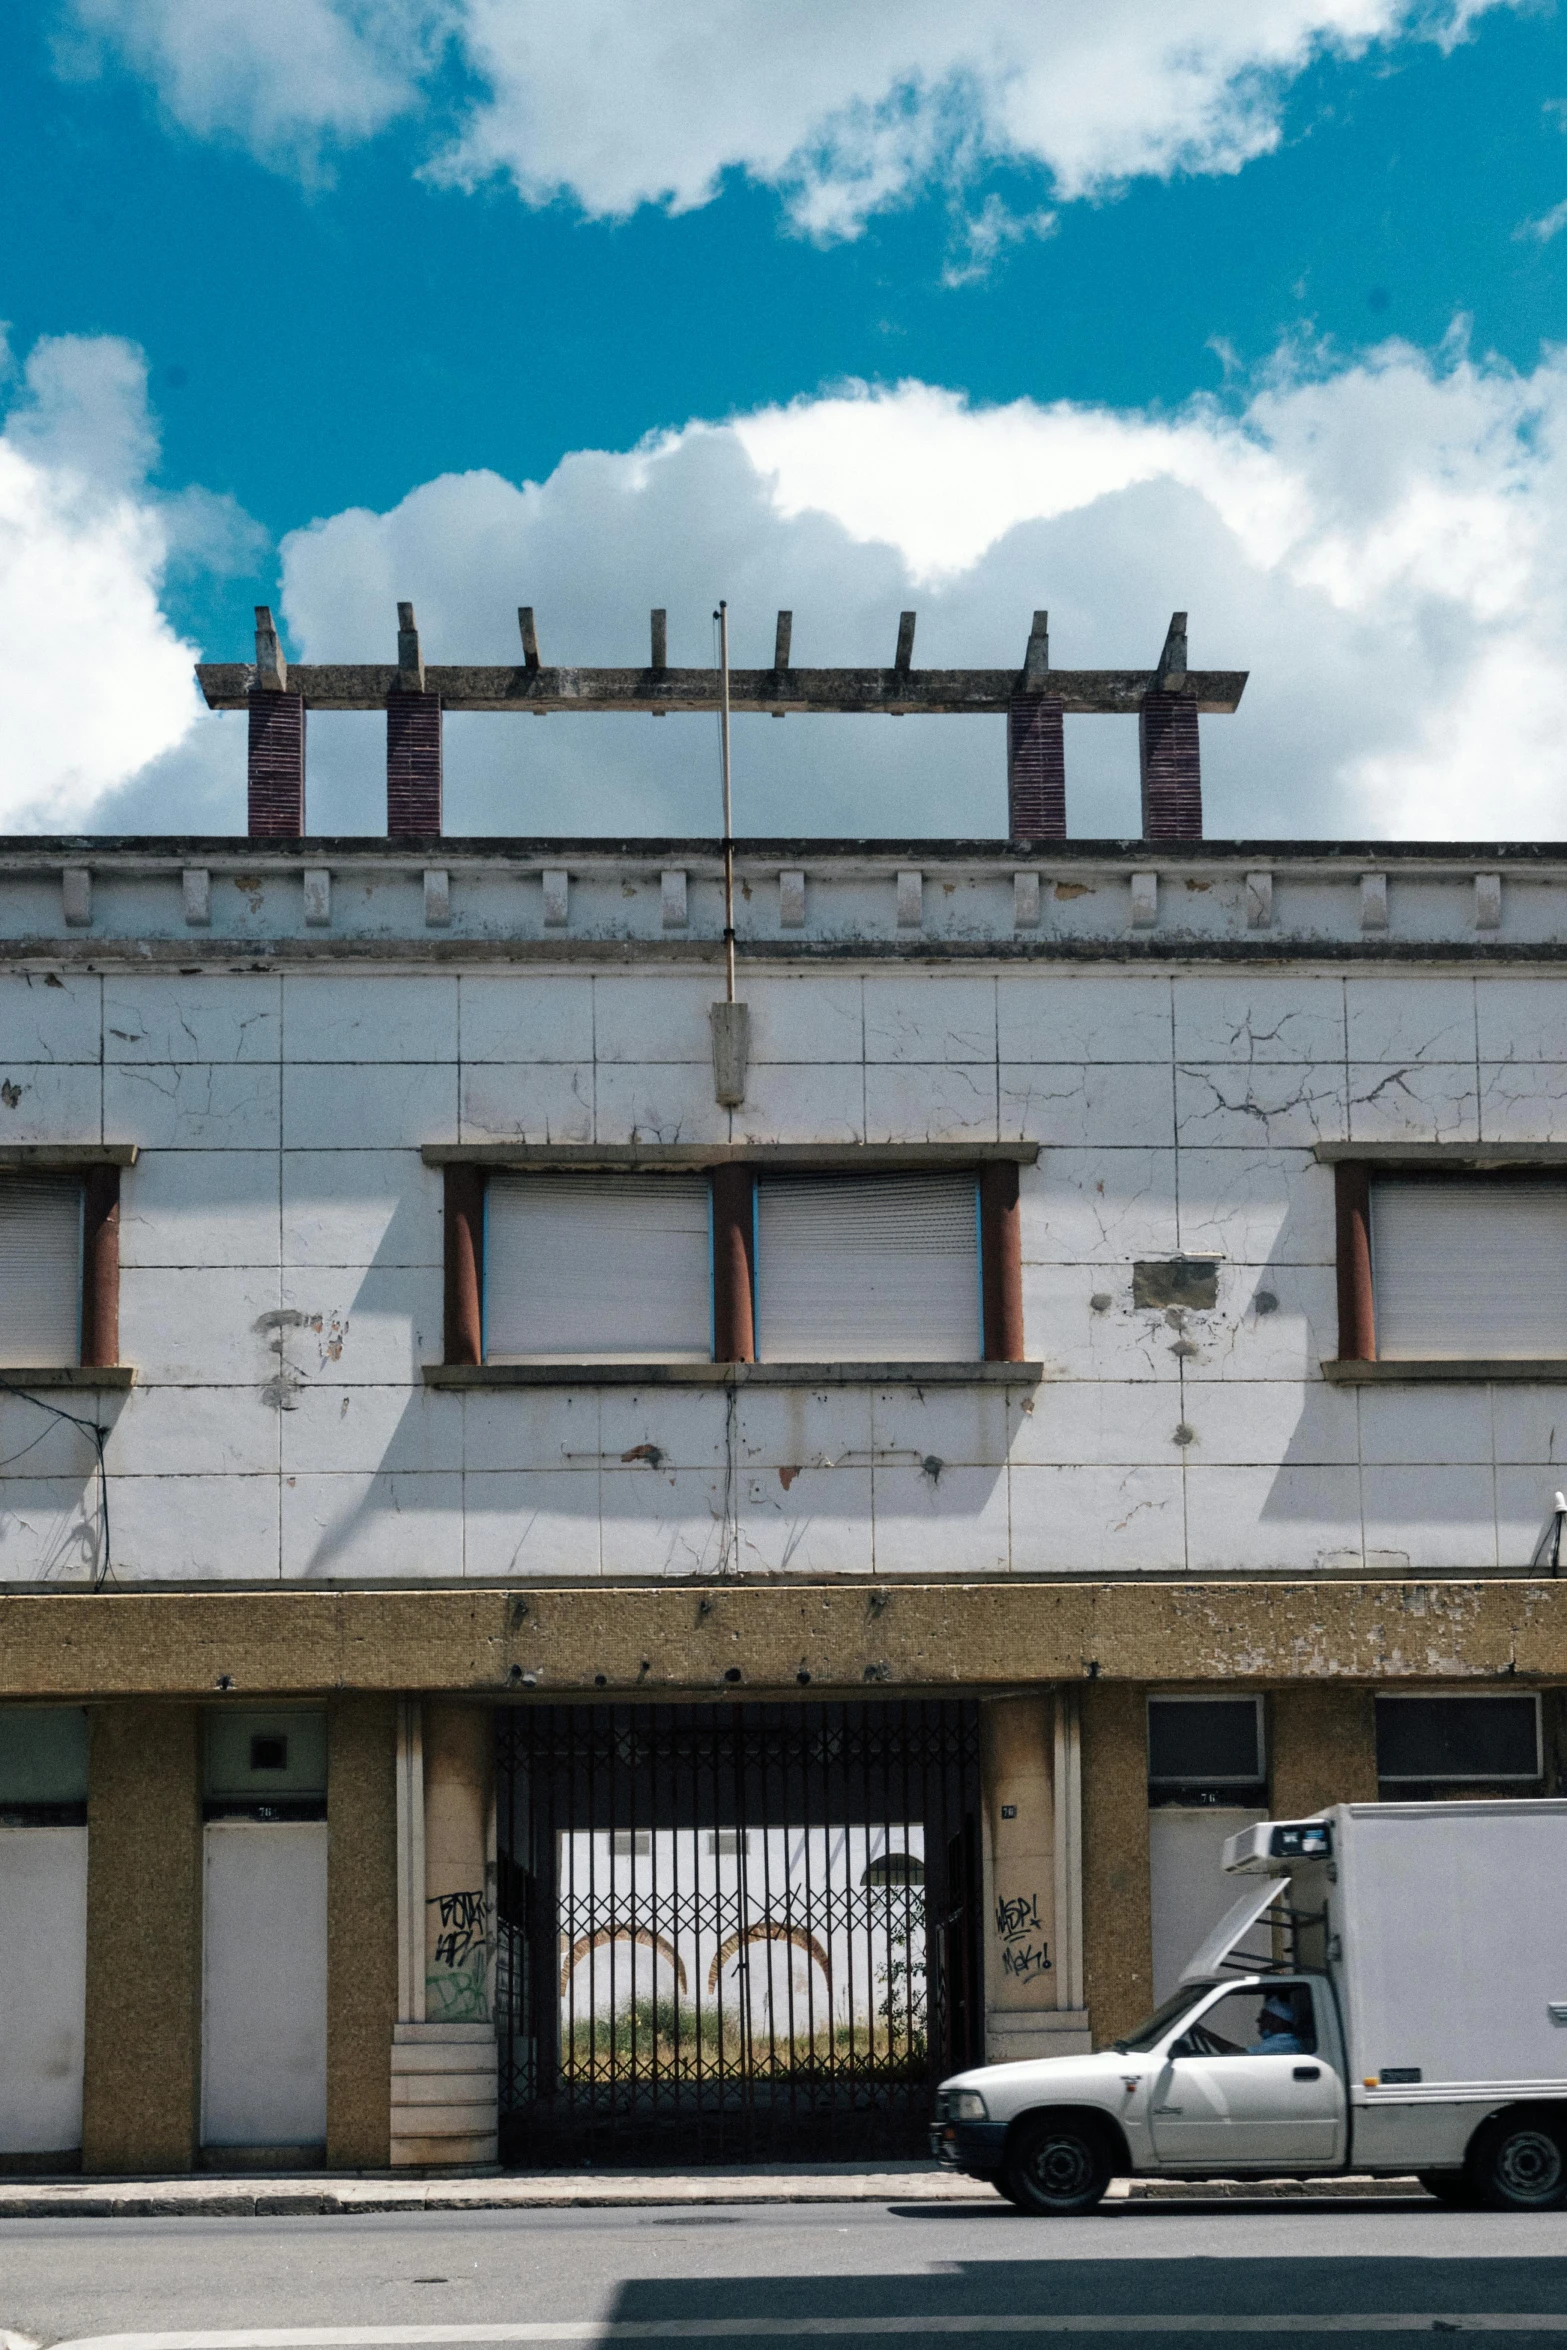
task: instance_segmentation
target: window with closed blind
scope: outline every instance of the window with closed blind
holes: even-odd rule
[[[81,1184],[67,1179],[0,1174],[0,1368],[49,1368],[76,1365],[80,1359],[81,1323],[83,1198]]]
[[[888,1176],[762,1177],[757,1186],[757,1356],[761,1361],[974,1361],[983,1354],[977,1184],[973,1175],[912,1174]]]
[[[486,1359],[497,1363],[708,1361],[712,1355],[710,1196],[706,1177],[586,1175],[495,1176],[487,1186],[484,1253],[484,1348]]]
[[[1371,1184],[1371,1266],[1377,1354],[1382,1359],[1546,1358],[1567,1355],[1567,1182],[1493,1177],[1380,1177]]]

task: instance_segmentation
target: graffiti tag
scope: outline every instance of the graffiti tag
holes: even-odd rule
[[[996,1903],[996,1929],[1002,1945],[1001,1960],[1003,1973],[1016,1980],[1036,1979],[1052,1970],[1047,1941],[1042,1934],[1037,1895],[998,1896]]]

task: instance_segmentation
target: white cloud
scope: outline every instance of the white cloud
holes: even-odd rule
[[[1543,244],[1551,242],[1567,225],[1567,198],[1541,216],[1523,222],[1513,234],[1520,239],[1531,239]]]
[[[146,485],[157,439],[146,409],[144,364],[133,348],[115,338],[44,339],[33,350],[0,439],[0,825],[63,828],[83,822],[103,794],[185,739],[196,717],[192,645],[182,642],[159,607],[161,583],[177,528],[191,529],[196,508],[170,514]],[[230,534],[250,528],[228,501],[214,501]],[[202,524],[210,538],[215,516],[207,510]]]
[[[439,176],[469,185],[501,174],[532,204],[567,195],[592,215],[620,217],[649,202],[682,209],[708,202],[729,169],[781,191],[796,227],[816,236],[854,235],[870,213],[934,179],[956,189],[993,162],[1040,166],[1065,200],[1144,174],[1232,171],[1277,144],[1282,93],[1316,56],[1415,36],[1453,43],[1486,8],[1521,0],[1137,0],[854,0],[795,0],[762,9],[743,0],[576,0],[565,10],[530,0],[241,0],[69,0],[76,37],[63,54],[79,67],[113,51],[154,84],[173,116],[202,135],[230,134],[269,160],[313,163],[325,147],[363,140],[424,103],[436,71],[454,55],[473,89],[465,121],[430,166]]]

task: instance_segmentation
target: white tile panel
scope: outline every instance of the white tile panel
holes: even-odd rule
[[[1005,1468],[945,1466],[934,1476],[915,1465],[877,1460],[873,1473],[875,1571],[878,1576],[916,1580],[949,1576],[1006,1574],[1010,1550],[1008,1482]]]
[[[716,1573],[724,1561],[724,1480],[721,1473],[693,1470],[650,1470],[640,1467],[605,1467],[600,1478],[602,1517],[602,1570],[606,1578],[652,1579]]]
[[[1215,1254],[1250,1264],[1336,1265],[1335,1182],[1332,1168],[1318,1163],[1309,1151],[1232,1148],[1216,1150],[1188,1148],[1180,1153],[1180,1247],[1191,1254]],[[1144,1256],[1176,1252],[1150,1248],[1127,1252]]]
[[[32,1476],[0,1479],[0,1584],[91,1585],[101,1565],[101,1535],[96,1478]],[[118,1560],[118,1541],[112,1545],[112,1555]]]
[[[601,1390],[598,1442],[606,1467],[637,1469],[655,1450],[671,1470],[721,1470],[725,1460],[726,1399],[723,1390],[652,1385],[646,1388],[613,1386]],[[650,1479],[658,1472],[655,1464],[643,1470]]]
[[[125,1398],[105,1447],[106,1464],[114,1477],[204,1475],[214,1477],[276,1475],[279,1465],[279,1418],[284,1416],[256,1387],[138,1386]]]
[[[1211,1466],[1194,1462],[1187,1469],[1187,1540],[1191,1574],[1262,1572],[1321,1573],[1359,1572],[1361,1561],[1360,1472],[1352,1466]]]
[[[1481,1137],[1484,1141],[1514,1143],[1567,1141],[1567,1064],[1513,1062],[1481,1065],[1479,1119]]]
[[[460,1045],[463,1062],[591,1062],[594,1055],[593,979],[558,973],[463,974],[460,983]]]
[[[996,1072],[993,1065],[928,1065],[921,1067],[868,1066],[865,1072],[866,1138],[868,1142],[997,1140]]]
[[[1222,1464],[1250,1466],[1346,1466],[1358,1458],[1357,1392],[1305,1381],[1271,1380],[1250,1381],[1188,1382],[1181,1411],[1194,1440],[1184,1449],[1188,1466]]]
[[[1361,1458],[1369,1465],[1394,1465],[1455,1463],[1488,1465],[1493,1458],[1492,1391],[1485,1387],[1442,1384],[1367,1387],[1359,1393]]]
[[[1496,1470],[1497,1560],[1503,1573],[1523,1574],[1528,1568],[1554,1506],[1554,1498],[1563,1481],[1560,1466],[1547,1463],[1529,1466],[1512,1465]]]
[[[112,1498],[112,1545],[117,1582],[276,1583],[279,1572],[279,1482],[275,1473],[246,1476],[226,1475],[134,1476],[115,1479]]]
[[[1411,1061],[1474,1063],[1476,1056],[1475,982],[1411,972],[1372,978],[1350,977],[1346,983],[1347,1056],[1350,1061]]]
[[[1337,1353],[1337,1276],[1328,1268],[1280,1266],[1252,1267],[1224,1265],[1219,1268],[1217,1312],[1210,1314],[1187,1313],[1179,1336],[1195,1344],[1197,1351],[1184,1363],[1188,1381],[1277,1380],[1296,1382],[1318,1379],[1320,1361]]]
[[[745,1100],[734,1112],[735,1140],[750,1142],[857,1142],[865,1140],[865,1071],[859,1063],[795,1064],[759,1064],[753,1059],[747,1078]]]
[[[1172,1256],[1177,1253],[1175,1152],[1134,1148],[1058,1149],[1045,1152],[1037,1164],[1020,1169],[1020,1231],[1023,1260],[1038,1263],[1099,1263],[1122,1269],[1135,1258]]]
[[[605,1391],[595,1387],[473,1389],[463,1395],[464,1465],[469,1473],[497,1474],[521,1468],[595,1474],[601,1449],[600,1404]]]
[[[1420,1063],[1367,1064],[1351,1063],[1348,1078],[1351,1140],[1362,1142],[1461,1142],[1479,1139],[1479,1102],[1474,1064]]]
[[[106,1066],[102,1076],[107,1138],[152,1149],[275,1151],[280,1139],[280,1073],[276,1063],[189,1063],[177,1065],[145,1063]]]
[[[464,1143],[519,1139],[534,1143],[589,1143],[593,1138],[594,1071],[591,1064],[477,1063],[462,1068],[459,1135]]]
[[[747,972],[741,992],[750,1008],[750,1047],[753,1070],[768,1063],[803,1063],[819,1069],[823,1064],[860,1063],[865,1057],[865,1023],[861,980],[855,976],[778,978]]]
[[[463,1404],[460,1394],[414,1387],[332,1386],[322,1381],[301,1391],[292,1409],[274,1415],[280,1430],[282,1468],[286,1474],[336,1470],[386,1473],[456,1471],[464,1467]]]
[[[297,1474],[282,1479],[282,1556],[284,1581],[458,1582],[461,1578],[463,1558],[462,1479],[457,1473]]]
[[[1012,1569],[1022,1575],[1052,1573],[1074,1578],[1139,1573],[1181,1573],[1185,1564],[1182,1473],[1178,1467],[1077,1465],[1058,1467],[1014,1465],[1009,1473]]]
[[[878,1471],[889,1465],[916,1465],[928,1457],[946,1464],[998,1468],[1007,1461],[1011,1428],[1009,1423],[1009,1390],[999,1386],[921,1388],[903,1383],[878,1387],[872,1391],[873,1440]],[[889,1456],[912,1454],[919,1457],[916,1463],[889,1461]]]
[[[457,1055],[457,976],[434,972],[413,976],[368,972],[361,974],[288,973],[283,980],[284,1054],[290,1062],[382,1063],[454,1061]]]
[[[442,1175],[412,1151],[298,1151],[284,1152],[281,1161],[283,1258],[291,1266],[360,1266],[372,1260],[379,1266],[439,1266],[442,1261]]]
[[[107,1063],[190,1063],[277,1062],[281,1052],[281,981],[275,977],[239,974],[112,974],[104,981],[104,1057]]]
[[[1051,1378],[1177,1381],[1181,1362],[1170,1351],[1177,1335],[1161,1315],[1133,1309],[1131,1267],[1025,1266],[1022,1279],[1027,1359],[1042,1359]],[[1101,1298],[1107,1301],[1101,1309],[1091,1301]]]
[[[1219,978],[1178,975],[1173,984],[1175,1057],[1182,1061],[1246,1063],[1342,1063],[1345,1056],[1344,984],[1336,978],[1278,977],[1249,973]]]
[[[1344,1070],[1323,1065],[1263,1065],[1181,1064],[1175,1073],[1179,1139],[1182,1147],[1287,1147],[1348,1138]]]
[[[595,1052],[598,1062],[650,1064],[686,1061],[710,1064],[708,1008],[723,996],[722,972],[716,969],[694,976],[650,970],[631,976],[599,976],[594,983]]]
[[[993,979],[967,976],[914,977],[901,974],[893,979],[869,976],[863,982],[865,1059],[870,1063],[994,1063],[996,1056],[996,984]]]
[[[1480,976],[1474,984],[1479,1057],[1482,1061],[1567,1062],[1567,979],[1542,975],[1526,978]]]
[[[1087,1063],[1150,1062],[1168,1066],[1171,1056],[1171,987],[1169,979],[1138,975],[1122,977],[1080,976],[1053,971],[1002,975],[997,984],[998,1055],[1002,1061]]]
[[[276,1312],[280,1303],[280,1275],[271,1268],[170,1268],[126,1266],[120,1277],[121,1358],[136,1367],[140,1384],[260,1386],[279,1368],[270,1333],[257,1327],[262,1317]]]
[[[444,1318],[441,1269],[373,1266],[361,1269],[326,1267],[289,1269],[281,1276],[280,1299],[283,1308],[303,1316],[302,1323],[286,1332],[286,1359],[301,1378],[336,1385],[413,1385],[419,1382],[421,1363],[440,1360]]]
[[[98,1064],[102,1048],[102,982],[97,975],[0,973],[0,1035],[5,1051],[20,1062]]]
[[[102,1074],[98,1067],[83,1065],[0,1062],[0,1145],[40,1143],[96,1143],[102,1140]],[[138,1138],[111,1132],[110,1140],[133,1140]]]
[[[468,1474],[465,1479],[464,1572],[470,1581],[521,1579],[579,1581],[596,1579],[600,1573],[599,1477],[595,1468],[579,1469],[522,1469]]]
[[[339,1064],[285,1065],[283,1071],[283,1138],[289,1148],[385,1149],[457,1141],[459,1074],[455,1060],[442,1064],[365,1065]]]
[[[776,1469],[752,1470],[741,1479],[738,1491],[739,1568],[747,1574],[806,1577],[871,1576],[875,1571],[871,1469],[865,1464],[831,1470],[803,1469],[797,1476],[787,1471],[787,1487]]]
[[[0,1480],[16,1483],[62,1478],[80,1484],[95,1473],[96,1451],[92,1440],[85,1432],[42,1407],[55,1399],[46,1395],[36,1403],[27,1394],[0,1391]],[[107,1393],[100,1397],[83,1396],[67,1401],[67,1407],[78,1418],[103,1426],[112,1426],[124,1408],[125,1397]]]
[[[716,1104],[710,1052],[701,1062],[652,1064],[647,1066],[598,1062],[595,1075],[595,1141],[602,1143],[651,1142],[664,1143],[726,1141],[729,1137],[729,1112]],[[703,1014],[703,1041],[709,1035]]]
[[[1014,1466],[1128,1466],[1156,1464],[1178,1467],[1182,1456],[1171,1439],[1183,1412],[1180,1390],[1172,1381],[1051,1380],[1015,1399],[1010,1453]]]
[[[1080,1149],[1125,1147],[1170,1148],[1174,1143],[1174,1099],[1168,1063],[1161,1070],[1114,1064],[1079,1067],[1064,1064],[1003,1064],[1000,1071],[999,1139],[1036,1141],[1049,1146]]]
[[[237,1150],[145,1151],[121,1179],[120,1246],[122,1266],[184,1265],[189,1266],[277,1265],[280,1257],[279,1160],[275,1153]]]
[[[1394,1573],[1495,1568],[1497,1561],[1495,1479],[1488,1464],[1425,1464],[1417,1466],[1368,1466],[1361,1472],[1367,1570]]]
[[[801,1472],[840,1466],[868,1471],[873,1443],[871,1389],[861,1386],[812,1390],[794,1387],[742,1386],[736,1402],[737,1459],[744,1469]]]
[[[1567,1381],[1549,1384],[1499,1385],[1490,1392],[1495,1458],[1499,1464],[1545,1464],[1553,1468],[1559,1479],[1567,1469]]]

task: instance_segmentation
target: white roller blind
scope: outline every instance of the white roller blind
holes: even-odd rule
[[[768,1179],[758,1184],[758,1355],[764,1361],[976,1360],[981,1353],[976,1182],[971,1175]]]
[[[1383,1359],[1567,1356],[1567,1185],[1478,1179],[1446,1181],[1379,1180],[1372,1186],[1372,1253],[1377,1352]]]
[[[708,1185],[702,1177],[493,1177],[488,1187],[485,1257],[486,1356],[492,1361],[711,1360],[711,1253]]]
[[[81,1188],[75,1183],[0,1175],[0,1365],[11,1367],[69,1366],[79,1360],[80,1330]]]

